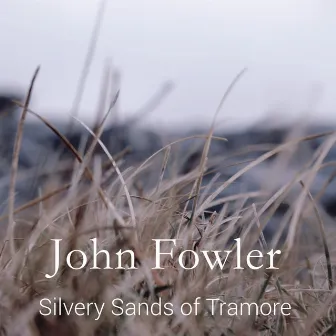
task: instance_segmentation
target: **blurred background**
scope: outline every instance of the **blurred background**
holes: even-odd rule
[[[126,118],[139,109],[167,82],[174,85],[173,91],[146,120],[147,124],[164,127],[191,127],[209,125],[216,108],[224,92],[237,73],[246,67],[247,71],[231,94],[220,114],[218,127],[244,127],[262,120],[266,117],[282,124],[304,116],[327,122],[336,120],[336,48],[333,40],[336,30],[336,2],[332,0],[236,0],[191,0],[107,0],[100,19],[99,34],[79,107],[80,117],[86,121],[93,121],[99,99],[106,62],[113,66],[122,88],[119,104],[121,118]],[[2,0],[0,18],[0,88],[18,88],[27,90],[34,71],[39,64],[41,68],[35,87],[32,105],[36,112],[49,117],[62,119],[69,118],[87,54],[91,36],[102,1],[90,0]]]

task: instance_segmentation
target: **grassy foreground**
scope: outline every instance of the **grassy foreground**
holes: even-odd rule
[[[247,335],[336,335],[334,273],[335,253],[332,227],[325,227],[323,217],[313,205],[309,216],[313,217],[318,238],[303,240],[299,230],[290,230],[288,239],[280,249],[282,254],[274,259],[277,270],[266,269],[270,264],[268,253],[272,248],[262,235],[254,235],[251,231],[263,225],[260,212],[254,204],[244,208],[237,205],[234,214],[226,214],[226,208],[205,218],[203,209],[205,189],[198,186],[201,168],[197,167],[187,175],[166,180],[164,176],[170,147],[157,155],[162,165],[154,165],[150,159],[140,169],[126,170],[122,175],[118,169],[95,162],[84,177],[78,175],[81,169],[77,166],[71,185],[64,186],[64,182],[55,174],[45,186],[44,195],[49,195],[12,214],[13,219],[7,232],[3,230],[3,245],[0,251],[0,335]],[[111,269],[91,269],[93,265],[92,238],[97,238],[99,248],[109,252]],[[154,269],[157,251],[154,239],[176,239],[173,256],[161,255],[162,269]],[[55,243],[50,239],[61,239],[59,269],[54,277],[46,279],[46,274],[52,275],[55,269]],[[298,204],[299,209],[287,221],[298,228],[307,205]],[[148,190],[143,189],[144,171],[158,179],[155,187]],[[265,258],[253,259],[254,270],[247,266],[247,253],[259,249]],[[86,253],[86,264],[82,269],[83,259],[79,252],[75,252],[70,259],[73,267],[82,268],[78,270],[71,269],[67,263],[67,254],[75,249]],[[224,267],[208,267],[215,257],[211,251],[218,251],[222,261],[227,260]],[[97,268],[106,268],[107,253],[103,252],[97,259]],[[173,244],[162,243],[162,252],[170,252]],[[123,255],[120,262],[116,253],[121,250],[133,251]],[[236,232],[240,232],[240,249],[231,238],[238,238]],[[197,193],[196,206],[187,207],[188,200],[192,204]],[[231,202],[243,195],[233,195],[225,204]],[[237,269],[237,253],[240,257],[242,269]],[[199,257],[199,264],[193,268],[196,253]],[[306,201],[309,205],[315,204],[308,194]],[[264,203],[274,203],[277,198],[268,198]],[[209,250],[209,260],[201,253]],[[75,303],[81,303],[80,309],[74,310]],[[225,250],[233,250],[226,259]],[[99,313],[93,307],[103,307]],[[195,189],[186,187],[195,184]],[[5,223],[9,218],[1,218]],[[58,189],[58,193],[50,191]]]

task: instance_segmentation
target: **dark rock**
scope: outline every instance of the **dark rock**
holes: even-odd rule
[[[228,140],[212,140],[208,157],[207,168],[202,181],[203,193],[218,173],[218,180],[208,189],[208,195],[201,194],[201,200],[205,199],[236,174],[257,158],[287,141],[296,137],[300,138],[304,134],[316,134],[332,130],[331,127],[316,125],[305,129],[303,133],[295,133],[291,127],[271,128],[266,129],[254,128],[238,132],[223,132],[215,134]],[[254,203],[258,209],[283,186],[291,181],[313,159],[314,154],[324,143],[326,136],[299,143],[292,154],[288,150],[270,157],[244,173],[220,192],[215,201],[234,195],[241,195],[239,200],[216,204],[210,203],[206,210],[211,215],[212,211],[220,212],[224,203],[229,205],[227,216],[234,214],[243,199],[245,208]],[[54,167],[62,152],[64,157],[73,158],[73,154],[66,148],[61,140],[41,122],[25,124],[19,163],[20,172],[32,169],[36,171],[36,178],[17,181],[17,205],[31,200],[36,195],[42,180],[37,174],[43,169]],[[132,151],[124,157],[121,169],[140,164],[150,156],[162,148],[163,144],[160,135],[152,131],[138,128],[126,124],[108,125],[100,138],[113,157],[128,147]],[[1,156],[0,175],[0,204],[4,203],[8,196],[11,163],[20,109],[11,100],[24,100],[17,94],[0,95],[0,152]],[[327,183],[335,169],[332,163],[336,158],[336,149],[334,145],[323,162],[330,164],[318,171],[310,190],[313,197],[321,196],[316,202],[318,207],[332,218],[336,217],[336,183],[334,179],[321,193],[322,186]],[[197,138],[181,142],[177,147],[177,160],[179,174],[184,175],[196,169],[200,163],[205,139]],[[273,237],[285,215],[291,211],[291,207],[302,190],[300,183],[296,182],[281,202],[270,220],[265,215],[261,220],[268,222],[264,232],[268,239]],[[86,141],[86,150],[93,139],[85,129],[77,128],[67,135],[67,125],[60,124],[56,127],[65,135],[76,149],[81,148],[81,143]],[[160,174],[160,167],[157,172],[147,174],[143,179],[149,191]],[[207,132],[202,130],[178,135],[166,135],[169,140]],[[106,156],[100,145],[96,144],[95,154]],[[166,178],[170,179],[171,159],[166,170]],[[245,193],[262,192],[259,196],[247,197]],[[171,154],[176,154],[175,148]]]

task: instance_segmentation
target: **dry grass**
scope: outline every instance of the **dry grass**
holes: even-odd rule
[[[98,138],[93,141],[84,158],[48,121],[36,115],[59,137],[70,150],[78,164],[71,173],[68,162],[60,162],[44,187],[43,195],[18,209],[13,209],[15,179],[17,175],[17,155],[14,156],[9,214],[2,217],[0,257],[0,335],[128,335],[332,335],[336,334],[335,297],[334,280],[336,256],[333,245],[335,229],[334,221],[321,212],[317,202],[309,192],[310,184],[321,167],[326,154],[335,143],[335,135],[331,133],[308,165],[290,181],[271,194],[266,192],[232,195],[220,200],[224,210],[205,218],[206,209],[217,203],[219,194],[251,169],[276,154],[291,149],[295,150],[297,144],[316,137],[316,135],[290,141],[268,151],[249,163],[225,182],[217,185],[215,179],[207,186],[201,187],[202,177],[211,160],[207,157],[213,129],[205,136],[206,142],[199,165],[185,175],[166,178],[166,171],[178,142],[168,145],[139,166],[121,171],[118,167],[124,153],[112,157]],[[246,256],[252,250],[257,248],[265,253],[278,245],[278,236],[272,241],[266,241],[260,231],[274,215],[276,208],[291,192],[295,185],[301,185],[301,190],[291,201],[292,207],[280,223],[278,233],[287,226],[288,232],[287,240],[280,246],[282,253],[275,263],[280,269],[272,271],[264,269],[269,263],[268,259],[258,260],[266,266],[254,271],[246,267]],[[41,299],[48,299],[60,298],[67,305],[78,302],[105,305],[99,318],[94,313],[84,316],[62,310],[55,316],[42,316]],[[290,304],[292,308],[288,316],[277,312],[268,316],[259,315],[252,309],[249,315],[245,306],[242,314],[235,314],[224,305],[221,312],[219,304],[224,303],[254,303],[259,307],[263,304]],[[163,270],[155,270],[155,243],[152,239],[177,239],[173,257],[162,258]],[[112,269],[91,269],[93,252],[90,243],[92,238],[98,238],[99,246],[110,252]],[[201,254],[202,250],[222,251],[232,250],[223,269],[216,266],[212,271]],[[88,264],[80,270],[73,270],[66,265],[66,257],[69,252],[78,249],[86,252]],[[111,302],[117,298],[123,299],[123,308],[143,303],[133,317],[130,308],[120,317],[116,308],[113,315]],[[53,274],[55,258],[52,239],[62,239],[60,254],[60,270],[51,280],[45,274]],[[116,269],[118,250],[130,250],[134,253],[137,269],[131,269],[131,260],[125,255],[122,261],[126,269]],[[173,310],[159,314],[146,313],[146,308],[158,303],[172,305]],[[192,267],[194,260],[193,253],[200,254],[200,262],[196,268],[189,270],[182,268],[178,256],[184,250],[190,250],[182,261],[186,267]],[[181,304],[190,303],[193,308],[197,300],[197,310],[185,317],[181,312]],[[17,154],[25,113],[35,113],[28,108],[29,94],[20,126],[16,150]],[[104,160],[93,156],[94,146],[101,146],[106,155]],[[240,252],[244,270],[237,270],[235,260]],[[82,261],[77,252],[71,259],[74,266],[81,265]],[[242,251],[238,250],[232,239],[240,236]],[[97,264],[103,268],[107,265],[102,253]],[[100,135],[104,123],[99,122],[95,134]],[[213,312],[210,299],[216,299],[217,304]],[[254,203],[247,203],[248,198],[256,199]],[[163,251],[171,251],[167,243]],[[209,195],[210,186],[216,189]],[[185,206],[189,202],[193,202],[191,207]],[[147,187],[148,177],[152,182]]]
[[[272,272],[265,270],[235,270],[236,246],[232,244],[232,235],[241,229],[242,261],[250,250],[257,248],[268,253],[271,248],[258,233],[267,220],[266,212],[289,191],[291,185],[281,189],[260,204],[249,206],[236,202],[236,213],[229,215],[224,210],[219,214],[214,213],[208,220],[203,217],[204,204],[211,205],[212,195],[204,195],[205,190],[198,184],[199,202],[187,212],[185,202],[190,195],[190,187],[200,178],[198,167],[187,175],[168,180],[164,178],[169,156],[175,145],[170,145],[154,156],[162,162],[161,170],[149,160],[143,169],[157,180],[156,187],[143,190],[140,186],[143,172],[140,168],[122,173],[116,169],[116,163],[107,152],[110,169],[101,161],[94,160],[84,169],[76,168],[74,175],[81,170],[86,172],[86,178],[72,178],[72,185],[64,186],[62,180],[52,176],[42,199],[33,202],[22,211],[13,211],[10,235],[4,238],[0,256],[0,330],[3,335],[298,335],[334,335],[336,319],[334,308],[334,277],[335,251],[332,244],[334,228],[326,225],[313,198],[307,191],[309,179],[304,185],[292,212],[285,222],[291,226],[288,239],[282,249],[281,259],[277,260],[279,270]],[[225,308],[212,315],[210,298],[215,298],[228,303],[289,303],[292,307],[289,317],[278,313],[268,316],[248,315],[246,309],[242,315],[230,316]],[[89,316],[67,315],[43,317],[39,312],[41,298],[60,298],[69,304],[78,302],[102,304],[106,306],[98,320],[94,313]],[[109,251],[113,267],[117,265],[116,251],[131,249],[135,255],[138,269],[90,270],[92,253],[90,239],[98,238],[99,246]],[[185,270],[179,265],[178,254],[187,249],[198,253],[202,250],[233,250],[224,269],[216,267],[212,271],[203,258],[194,270]],[[111,301],[119,297],[126,303],[146,303],[150,306],[153,302],[171,303],[175,308],[172,316],[147,314],[144,306],[136,316],[116,316],[111,313]],[[174,257],[164,260],[164,270],[154,270],[155,248],[153,239],[178,239]],[[72,270],[66,266],[66,254],[75,248],[86,251],[89,262],[83,270]],[[52,239],[62,239],[60,270],[54,278],[48,280],[44,275],[53,273],[54,257]],[[322,164],[323,149],[329,149],[335,137],[331,134],[315,160],[305,171],[311,179]],[[197,312],[185,317],[180,313],[180,305],[186,302],[194,303],[198,296],[200,301]],[[305,241],[299,229],[302,218],[311,217],[313,224]],[[193,265],[193,258],[189,252],[184,261],[186,265]],[[271,155],[271,151],[248,165],[254,165]],[[81,158],[75,153],[82,165],[88,163],[88,158]],[[244,195],[233,195],[227,204]],[[105,267],[106,263],[101,256],[100,266]],[[60,189],[59,194],[49,190]],[[125,266],[131,261],[124,258]],[[246,172],[246,167],[238,175]],[[234,176],[228,183],[234,182]]]

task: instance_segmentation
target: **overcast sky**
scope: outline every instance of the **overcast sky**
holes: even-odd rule
[[[228,99],[220,115],[221,123],[240,125],[258,120],[267,113],[281,119],[300,115],[310,110],[317,118],[333,117],[336,105],[336,49],[334,41],[336,30],[336,3],[332,0],[236,0],[109,0],[106,8],[96,51],[81,105],[81,116],[91,121],[97,106],[105,61],[109,58],[120,71],[122,92],[120,102],[123,113],[132,113],[145,103],[166,80],[175,83],[175,89],[150,117],[150,123],[192,125],[210,122],[223,93],[236,74],[244,67],[249,68]],[[26,91],[37,64],[42,66],[36,85],[33,104],[35,111],[48,116],[66,116],[72,106],[99,4],[99,0],[2,0],[0,16],[0,87],[16,86]]]

